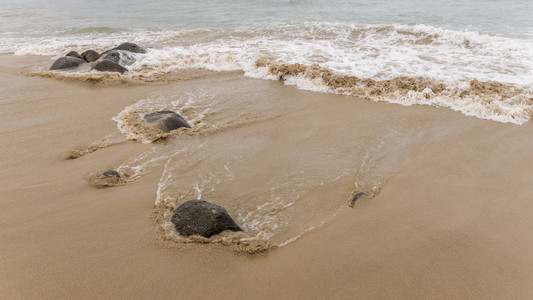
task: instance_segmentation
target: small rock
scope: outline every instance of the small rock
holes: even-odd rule
[[[128,42],[124,43],[123,43],[116,47],[111,50],[122,50],[129,51],[135,53],[146,53],[146,50],[136,44]]]
[[[190,200],[179,206],[173,213],[171,220],[179,234],[186,236],[195,235],[199,235],[205,237],[210,237],[227,230],[234,231],[243,231],[234,221],[223,207],[201,200]]]
[[[128,71],[126,68],[118,64],[108,60],[103,60],[98,62],[92,66],[91,70],[94,70],[104,72],[118,72],[122,74]]]
[[[74,69],[85,63],[85,61],[81,59],[75,57],[69,56],[65,56],[56,60],[52,65],[49,70],[57,70]]]
[[[102,173],[98,173],[93,176],[89,178],[89,184],[94,187],[97,188],[105,188],[117,186],[125,184],[125,182],[121,177],[121,176],[117,171],[113,170],[108,170]]]
[[[100,58],[103,60],[108,60],[123,66],[130,65],[136,61],[136,60],[132,53],[128,51],[122,50],[111,50],[102,54]]]
[[[106,177],[112,177],[121,178],[121,176],[117,171],[113,170],[108,170],[101,174]]]
[[[175,112],[170,110],[162,110],[164,111],[159,111],[145,115],[144,118],[148,123],[152,123],[157,126],[163,131],[167,133],[173,130],[183,127],[188,128],[192,128],[188,123],[182,116]]]
[[[93,62],[97,60],[100,56],[101,55],[97,52],[93,50],[87,50],[83,52],[79,55],[87,62]]]
[[[83,59],[78,52],[74,51],[72,51],[68,53],[64,56],[79,58],[79,59]]]

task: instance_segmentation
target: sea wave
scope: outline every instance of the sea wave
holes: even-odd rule
[[[285,82],[307,90],[362,95],[372,100],[393,102],[405,105],[422,104],[448,107],[468,115],[496,121],[520,124],[528,121],[532,116],[533,56],[533,38],[492,36],[471,31],[457,31],[425,25],[365,25],[334,23],[308,23],[282,24],[248,28],[194,31],[155,31],[82,34],[49,38],[11,40],[0,43],[0,52],[18,55],[51,55],[56,58],[72,50],[82,51],[90,48],[102,51],[124,41],[132,41],[150,48],[147,54],[137,56],[137,61],[129,67],[129,77],[141,81],[159,81],[165,75],[196,68],[218,71],[243,71],[247,77],[275,80],[283,78]],[[389,90],[377,93],[375,88],[361,90],[363,85],[334,87],[322,76],[315,76],[316,70],[335,77],[356,78],[361,82],[374,82],[391,87],[402,81],[429,82],[424,88]],[[306,71],[282,75],[273,71],[278,66],[304,66]]]
[[[269,73],[280,79],[304,89],[359,96],[375,101],[384,101],[408,106],[416,104],[431,105],[450,108],[466,115],[506,123],[523,124],[533,117],[533,95],[530,91],[518,88],[514,85],[491,81],[482,82],[474,78],[467,83],[447,85],[424,77],[398,77],[387,80],[377,80],[337,74],[316,64],[309,66],[298,64],[270,64],[262,62],[257,62],[258,67],[268,69]]]

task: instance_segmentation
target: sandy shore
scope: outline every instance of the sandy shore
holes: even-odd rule
[[[25,76],[20,72],[35,64],[49,63],[46,58],[1,56],[0,61],[0,141],[0,299],[110,298],[115,299],[221,298],[294,299],[352,298],[371,299],[375,298],[502,299],[533,297],[533,153],[533,126],[530,121],[521,127],[468,117],[446,109],[421,106],[405,107],[342,96],[306,92],[274,82],[248,79],[237,73],[212,73],[169,84],[93,86],[83,83]],[[314,224],[323,219],[327,221],[286,246],[255,255],[236,252],[232,247],[215,244],[182,244],[164,240],[154,216],[154,204],[163,166],[155,166],[144,173],[142,177],[123,186],[97,190],[87,183],[88,174],[112,168],[154,146],[129,140],[73,160],[65,160],[70,150],[88,145],[118,131],[112,119],[127,106],[154,95],[180,94],[187,90],[205,87],[207,93],[215,88],[239,103],[238,109],[225,102],[205,121],[217,129],[199,136],[176,138],[161,146],[188,145],[199,141],[217,150],[211,155],[228,156],[238,148],[232,146],[257,135],[264,150],[244,156],[241,176],[221,188],[218,198],[231,192],[237,199],[252,187],[260,189],[265,180],[257,175],[275,172],[289,176],[293,162],[300,158],[310,167],[302,169],[304,177],[334,176],[336,170],[352,159],[356,167],[370,150],[374,178],[380,178],[381,190],[374,198],[358,200],[352,209],[346,204],[354,186],[356,170],[342,178],[309,190],[289,216],[298,224]],[[332,170],[308,162],[325,147],[344,149],[331,158]],[[184,182],[196,172],[209,170],[209,156],[198,156],[198,168],[182,172]],[[216,126],[226,119],[238,120],[243,116],[260,116],[247,123],[236,123],[221,129]],[[220,199],[230,212],[238,210],[238,203]],[[242,143],[243,153],[252,143]],[[287,237],[295,229],[288,224]]]

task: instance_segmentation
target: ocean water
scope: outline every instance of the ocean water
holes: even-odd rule
[[[315,91],[351,94],[375,100],[399,103],[404,105],[425,104],[451,108],[467,115],[503,122],[521,124],[532,118],[531,88],[533,84],[533,6],[530,1],[515,1],[233,1],[180,1],[173,3],[158,1],[113,2],[95,1],[89,5],[76,1],[22,1],[2,3],[0,10],[0,53],[19,55],[51,55],[54,59],[72,50],[82,51],[90,48],[102,51],[125,41],[133,41],[152,50],[130,67],[130,74],[146,77],[190,68],[201,68],[218,71],[241,70],[249,77],[268,79],[283,79],[299,88]],[[365,83],[332,84],[317,74],[326,70],[338,75],[355,77],[359,80],[402,80],[389,83],[378,91]],[[445,84],[444,88],[437,91],[426,83],[413,83],[418,87],[398,90],[397,86],[414,85],[404,82],[404,78],[430,80],[430,85]],[[477,81],[498,83],[505,86],[477,85]],[[293,64],[315,66],[312,71]],[[290,66],[299,68],[296,72],[285,70]]]
[[[2,33],[33,35],[67,33],[80,33],[94,31],[157,30],[186,30],[231,28],[280,23],[323,22],[332,22],[373,25],[384,24],[401,24],[410,25],[423,24],[450,30],[467,30],[496,35],[531,35],[533,28],[532,12],[533,4],[526,0],[478,0],[474,1],[458,0],[432,1],[413,0],[403,1],[263,1],[175,1],[170,3],[166,1],[94,1],[90,3],[83,1],[34,1],[20,0],[18,1],[2,1],[0,11]]]
[[[352,96],[357,99],[395,103],[403,105],[430,105],[458,111],[468,116],[519,125],[528,122],[533,115],[533,2],[529,1],[410,1],[132,1],[94,1],[90,3],[78,1],[21,1],[0,3],[0,53],[8,55],[46,55],[49,62],[24,70],[32,75],[94,81],[100,74],[84,68],[67,72],[47,70],[54,60],[73,50],[80,52],[89,49],[104,51],[126,41],[136,43],[148,49],[147,54],[134,54],[136,60],[125,75],[108,76],[113,80],[137,83],[171,82],[180,74],[200,69],[215,71],[240,71],[246,77],[283,82],[303,90]],[[149,169],[163,167],[155,202],[162,220],[168,220],[172,211],[179,202],[202,196],[236,198],[235,202],[226,203],[237,210],[238,220],[247,231],[245,235],[221,235],[216,242],[231,243],[235,240],[251,242],[250,252],[257,247],[283,246],[334,218],[345,199],[323,206],[319,190],[336,191],[336,186],[353,186],[369,195],[379,192],[383,180],[369,170],[378,170],[384,156],[391,153],[380,148],[384,143],[403,146],[394,133],[378,132],[366,144],[359,142],[365,137],[355,136],[340,143],[334,139],[319,149],[299,146],[307,140],[306,136],[289,137],[282,143],[273,143],[266,137],[257,137],[240,128],[256,121],[283,115],[291,100],[280,91],[277,98],[259,93],[273,93],[270,89],[258,90],[252,99],[242,100],[237,86],[224,94],[216,88],[225,85],[220,83],[215,87],[207,86],[176,95],[172,93],[139,99],[114,117],[120,136],[107,137],[88,148],[106,147],[125,138],[149,144],[162,137],[145,128],[142,115],[156,110],[171,109],[183,114],[194,126],[190,133],[181,132],[166,146],[155,143],[152,149],[115,167],[131,181],[137,180]],[[234,147],[221,132],[207,141],[182,142],[179,137],[210,135],[221,128],[239,128]],[[260,166],[278,177],[256,180],[256,187],[246,181],[251,177],[260,177],[263,168],[254,173],[249,167],[268,158],[273,161]],[[314,206],[325,212],[312,219],[298,215],[297,211]],[[161,224],[167,238],[183,241],[167,221]],[[276,116],[269,104],[276,101],[279,110]],[[323,126],[319,124],[309,136],[322,132]],[[283,157],[270,159],[270,153],[286,153]],[[236,195],[243,182],[247,182],[247,189]],[[275,135],[283,136],[286,129],[280,128]],[[241,149],[241,140],[246,141],[246,152]],[[329,132],[320,138],[328,140]],[[241,111],[237,116],[228,112]],[[267,169],[277,165],[279,169]]]

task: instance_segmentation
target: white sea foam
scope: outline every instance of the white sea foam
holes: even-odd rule
[[[455,109],[467,115],[503,122],[522,124],[531,118],[532,110],[531,104],[533,80],[533,38],[492,36],[471,31],[456,31],[425,25],[352,25],[336,23],[302,23],[229,30],[195,31],[168,31],[124,32],[106,34],[98,33],[65,37],[43,38],[0,38],[0,52],[18,55],[51,55],[57,57],[69,51],[92,48],[101,51],[128,40],[150,48],[147,54],[137,56],[138,60],[129,67],[131,76],[141,75],[146,76],[158,75],[190,68],[200,68],[217,71],[243,70],[246,76],[265,79],[280,79],[263,67],[258,67],[257,62],[262,61],[277,64],[314,64],[338,74],[378,80],[388,80],[400,77],[421,77],[446,84],[450,89],[460,88],[473,79],[509,84],[526,92],[521,96],[524,100],[502,99],[488,106],[478,99],[453,99],[440,95],[432,97],[418,93],[392,98],[383,97],[372,99],[398,103],[403,105],[422,104],[436,105]],[[335,93],[320,81],[307,78],[287,77],[285,82],[306,90]]]

